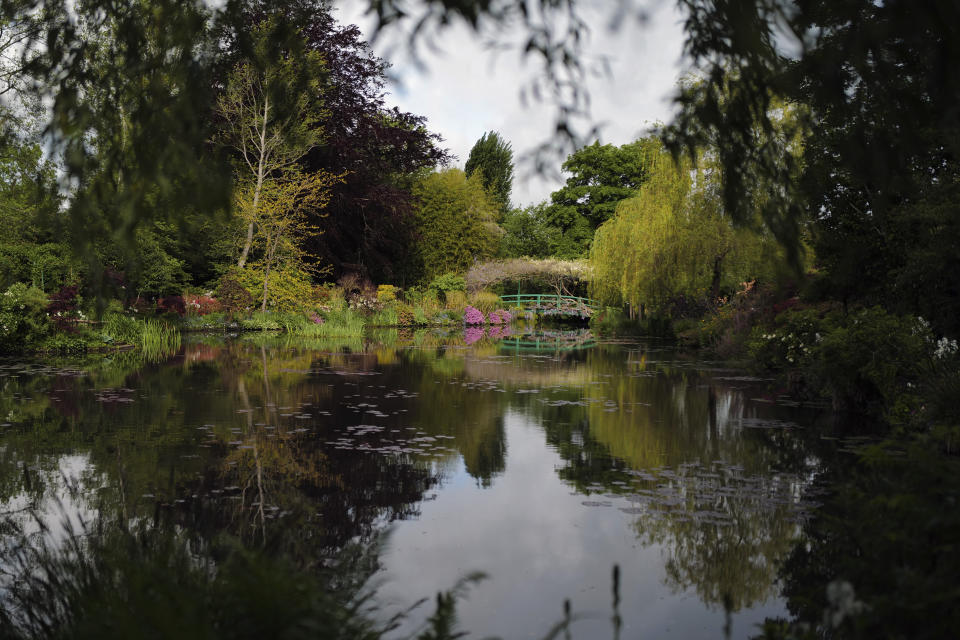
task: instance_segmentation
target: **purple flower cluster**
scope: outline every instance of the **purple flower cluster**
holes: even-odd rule
[[[506,310],[495,310],[489,314],[488,318],[489,324],[508,324],[512,319],[510,312]]]
[[[464,324],[469,325],[480,325],[485,323],[485,317],[482,311],[471,306],[466,306],[464,313]]]
[[[316,324],[323,324],[324,320],[322,316],[318,315],[316,312],[312,312],[310,316],[311,321]]]

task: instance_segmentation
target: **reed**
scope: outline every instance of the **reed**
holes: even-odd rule
[[[178,329],[160,320],[144,320],[142,324],[139,346],[145,357],[149,360],[159,360],[177,351],[181,345],[181,335]]]
[[[368,321],[359,314],[349,311],[330,313],[323,323],[307,322],[290,327],[287,332],[292,335],[307,337],[362,337]]]

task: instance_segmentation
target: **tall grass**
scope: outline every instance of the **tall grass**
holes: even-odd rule
[[[152,528],[142,523],[134,528],[100,521],[69,531],[65,539],[53,534],[38,517],[41,533],[28,535],[21,529],[3,554],[4,570],[11,578],[0,601],[0,637],[20,640],[153,638],[162,639],[188,638],[378,640],[395,627],[402,614],[382,623],[375,621],[371,592],[330,587],[341,582],[332,571],[302,570],[280,555],[246,548],[229,538],[203,543],[169,527]],[[450,640],[461,635],[455,629],[455,604],[467,582],[479,579],[471,575],[449,592],[438,595],[438,609],[416,637],[420,640]]]
[[[148,360],[159,360],[177,351],[181,345],[181,335],[178,329],[160,320],[147,320],[142,322],[142,331],[140,341],[140,349]]]
[[[105,342],[118,345],[131,345],[138,348],[148,360],[156,360],[165,357],[178,350],[181,344],[181,335],[178,329],[164,321],[155,319],[141,320],[121,314],[111,314],[105,317],[101,333]]]
[[[368,321],[359,314],[346,310],[345,311],[329,313],[323,323],[317,323],[307,320],[295,326],[291,326],[286,330],[292,335],[307,337],[362,337]]]

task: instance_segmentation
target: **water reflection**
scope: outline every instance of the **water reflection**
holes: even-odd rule
[[[588,332],[509,337],[500,329],[477,337],[438,332],[380,335],[376,341],[303,342],[283,337],[205,338],[189,342],[176,357],[152,365],[124,355],[84,363],[0,364],[0,510],[7,512],[53,497],[64,459],[82,459],[86,484],[79,508],[117,520],[171,521],[204,537],[226,532],[249,545],[281,548],[304,567],[358,548],[368,573],[380,565],[384,598],[401,608],[452,584],[469,570],[483,570],[492,576],[463,606],[465,628],[507,636],[540,635],[557,619],[565,597],[581,610],[607,611],[610,566],[624,568],[625,632],[715,637],[722,625],[722,606],[742,612],[735,635],[751,632],[747,625],[784,610],[777,596],[776,569],[809,512],[815,463],[799,427],[813,418],[799,410],[752,400],[760,393],[756,381],[678,357],[663,345],[594,345]],[[583,633],[606,635],[608,622],[583,623]],[[391,544],[383,551],[376,540],[394,522]]]

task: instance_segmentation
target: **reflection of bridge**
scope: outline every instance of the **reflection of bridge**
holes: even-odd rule
[[[574,317],[582,319],[589,319],[595,310],[600,309],[600,305],[597,301],[586,298],[553,294],[534,293],[536,294],[515,294],[499,296],[502,302],[509,305],[522,307],[539,315],[548,316]]]
[[[499,341],[498,345],[501,353],[538,352],[551,352],[573,350],[592,347],[596,344],[594,337],[589,331],[580,331],[576,332],[550,332],[534,334],[508,336]]]

